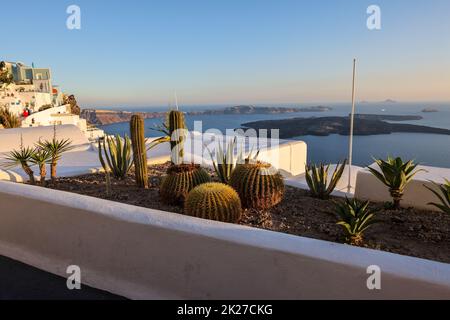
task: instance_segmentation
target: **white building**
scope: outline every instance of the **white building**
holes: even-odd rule
[[[5,62],[6,67],[13,76],[13,83],[1,89],[0,90],[0,106],[5,106],[13,113],[22,118],[22,127],[31,127],[61,125],[75,125],[90,139],[95,139],[104,135],[104,131],[93,127],[88,127],[87,123],[85,119],[80,119],[79,115],[72,114],[70,105],[64,105],[63,95],[59,88],[52,84],[50,69],[29,67],[21,63]]]

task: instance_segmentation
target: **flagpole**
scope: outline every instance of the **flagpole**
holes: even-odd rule
[[[348,191],[350,194],[351,190],[351,177],[353,146],[354,121],[355,109],[355,96],[356,92],[355,88],[356,68],[356,59],[353,59],[353,71],[352,92],[352,109],[350,117],[350,125],[349,146],[349,152],[348,157],[349,161],[348,180]]]

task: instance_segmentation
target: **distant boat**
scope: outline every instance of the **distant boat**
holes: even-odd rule
[[[386,112],[386,109],[381,109],[382,112]]]

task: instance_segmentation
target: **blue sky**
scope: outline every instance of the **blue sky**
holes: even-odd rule
[[[350,98],[352,57],[358,57],[358,100],[382,100],[389,98],[405,101],[450,101],[450,0],[396,0],[378,1],[352,0],[280,1],[252,0],[168,0],[160,1],[52,0],[19,1],[2,3],[2,16],[0,26],[3,31],[0,59],[20,61],[42,67],[51,66],[55,82],[68,92],[75,93],[84,106],[155,106],[166,105],[176,91],[183,104],[291,103],[346,101]],[[382,30],[370,32],[366,26],[366,8],[372,4],[380,5],[382,15]],[[67,30],[66,25],[66,9],[71,3],[81,7],[81,30]]]

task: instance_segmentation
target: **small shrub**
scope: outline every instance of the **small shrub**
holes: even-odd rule
[[[363,202],[356,199],[350,199],[346,198],[345,201],[336,204],[336,210],[339,220],[336,224],[341,225],[346,235],[347,243],[354,245],[361,245],[363,242],[363,235],[364,231],[376,222],[374,219],[374,213],[369,210],[369,201],[365,201]]]
[[[414,164],[412,160],[405,162],[399,157],[395,158],[388,157],[387,160],[375,159],[376,163],[381,171],[381,173],[375,169],[368,167],[369,171],[384,184],[388,187],[391,196],[393,200],[393,209],[400,209],[400,202],[403,196],[404,190],[407,185],[418,172],[423,170],[416,170],[418,164]]]
[[[445,183],[441,184],[433,183],[438,191],[425,185],[424,186],[432,192],[439,199],[440,203],[436,203],[434,202],[428,203],[428,204],[436,207],[442,211],[442,212],[450,214],[450,181],[446,179],[445,178]]]
[[[330,195],[334,190],[337,184],[341,178],[345,168],[347,161],[346,159],[342,164],[338,163],[329,182],[328,181],[328,173],[330,165],[325,166],[322,162],[318,165],[314,164],[309,164],[305,166],[305,175],[306,179],[310,192],[311,196],[316,198],[323,199],[329,199]]]
[[[239,221],[242,213],[241,204],[239,197],[236,191],[228,185],[221,183],[205,183],[196,187],[190,191],[186,199],[184,208],[187,215],[193,216],[205,219],[215,220],[225,222],[235,223]]]
[[[3,106],[1,107],[0,108],[0,124],[6,129],[17,128],[21,127],[21,121],[19,117],[14,114],[10,112],[9,108]]]

